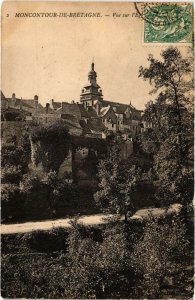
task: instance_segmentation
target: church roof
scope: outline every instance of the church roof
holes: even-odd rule
[[[125,104],[117,102],[105,100],[102,102],[103,106],[108,106],[108,105],[116,107],[116,109],[118,112],[119,113],[124,113],[125,111],[128,107],[132,109],[132,110],[136,110],[136,108],[131,104],[127,105],[129,104]]]
[[[91,106],[90,105],[87,109],[87,112],[90,118],[97,118],[98,116],[96,110]]]
[[[89,118],[90,116],[88,112],[84,107],[82,104],[78,104],[79,109],[81,114],[81,117],[85,118]]]
[[[91,132],[91,131],[88,125],[85,120],[80,120],[80,126],[82,127],[83,131],[84,136],[86,134],[92,133]]]

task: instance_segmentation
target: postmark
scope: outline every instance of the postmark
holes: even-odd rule
[[[192,43],[192,37],[192,4],[188,3],[187,4],[175,3],[160,3],[162,4],[156,3],[151,4],[147,3],[135,8],[140,14],[143,19],[144,23],[144,43]]]

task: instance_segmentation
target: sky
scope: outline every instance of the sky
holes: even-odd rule
[[[104,99],[129,104],[130,102],[138,109],[144,109],[145,105],[152,97],[148,94],[151,88],[148,82],[144,82],[142,78],[138,78],[138,71],[140,66],[148,66],[147,56],[151,53],[158,59],[161,52],[168,45],[150,44],[144,44],[143,39],[144,26],[142,19],[133,15],[136,11],[133,3],[91,3],[79,2],[75,3],[61,2],[19,2],[4,2],[2,10],[2,91],[6,97],[10,97],[14,92],[17,98],[32,99],[35,95],[39,95],[39,100],[43,105],[53,99],[57,101],[79,101],[81,89],[87,82],[87,75],[90,70],[93,57],[97,74],[97,81],[103,90]],[[97,18],[87,17],[16,17],[16,13],[28,13],[72,13],[77,12],[92,13],[98,13],[102,16]],[[129,16],[122,17],[123,14],[129,14]],[[116,12],[121,17],[113,15]]]

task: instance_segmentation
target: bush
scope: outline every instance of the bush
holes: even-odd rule
[[[30,174],[25,174],[22,179],[22,181],[20,181],[20,191],[23,193],[29,194],[33,192],[34,191],[38,191],[40,190],[42,186],[41,182],[38,177]]]
[[[144,229],[143,236],[136,242],[131,258],[135,271],[138,276],[141,280],[141,284],[137,291],[137,297],[152,298],[152,299],[161,298],[162,287],[165,277],[173,272],[177,264],[178,258],[183,256],[188,245],[188,242],[186,238],[186,230],[185,226],[181,220],[174,217],[167,222],[165,218],[159,223],[157,219],[151,217],[147,221]]]
[[[23,244],[28,246],[30,249],[42,252],[46,252],[57,251],[61,250],[66,251],[66,239],[68,234],[66,230],[62,228],[58,228],[48,231],[43,231],[37,230],[30,233],[25,233],[22,238],[22,242]]]
[[[31,140],[32,154],[31,158],[34,164],[42,163],[45,172],[49,172],[51,170],[58,172],[60,166],[69,153],[70,143],[70,136],[66,127],[63,122],[57,122],[51,125],[35,127],[31,134]]]
[[[24,212],[23,213],[24,198],[21,196],[20,191],[18,186],[13,184],[2,184],[1,189],[1,197],[2,217],[2,221],[14,220],[16,218],[20,217]]]
[[[2,167],[1,175],[1,179],[3,184],[6,183],[18,184],[20,180],[22,177],[21,166],[12,166],[8,165],[3,168]]]

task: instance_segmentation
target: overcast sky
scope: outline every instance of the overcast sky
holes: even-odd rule
[[[143,40],[143,22],[140,18],[132,17],[135,10],[133,3],[97,3],[35,2],[5,2],[3,6],[2,15],[3,19],[2,32],[2,91],[8,98],[14,92],[18,98],[33,98],[36,93],[43,104],[53,98],[57,101],[79,101],[80,91],[87,81],[87,76],[93,57],[95,62],[95,69],[98,75],[97,80],[103,91],[104,99],[124,103],[132,103],[137,109],[143,109],[147,101],[152,98],[147,94],[151,88],[149,83],[138,77],[139,65],[147,66],[147,58],[149,53],[153,53],[156,57],[167,46],[153,45],[144,45]],[[31,12],[54,12],[58,13],[83,12],[100,12],[103,17],[97,18],[50,18],[46,17],[38,18],[15,17],[15,13]],[[113,18],[113,13],[130,14],[130,17],[119,17]]]

